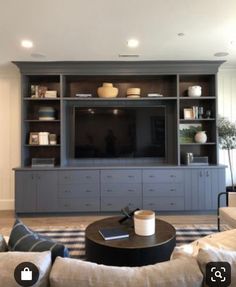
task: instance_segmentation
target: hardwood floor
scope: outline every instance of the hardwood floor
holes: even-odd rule
[[[86,226],[90,223],[96,220],[107,217],[113,215],[111,214],[108,215],[60,215],[54,216],[56,215],[45,216],[39,215],[41,216],[20,216],[24,223],[28,225],[29,227],[34,228],[58,226],[73,227],[77,226],[82,224]],[[195,215],[189,214],[184,214],[180,215],[157,215],[158,218],[165,220],[172,224],[179,224],[183,225],[190,224],[216,224],[217,219],[216,215],[208,214]],[[0,211],[0,233],[3,233],[4,235],[8,235],[11,228],[13,224],[15,219],[15,215],[13,211]]]

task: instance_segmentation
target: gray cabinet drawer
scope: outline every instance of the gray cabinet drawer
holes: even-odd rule
[[[96,184],[88,184],[84,183],[86,184],[67,184],[59,185],[59,195],[58,193],[59,198],[82,197],[87,197],[100,196],[99,190],[99,186]]]
[[[165,211],[184,210],[185,209],[184,198],[185,197],[175,197],[171,198],[167,197],[148,197],[143,199],[143,208],[145,209],[149,209],[159,211]]]
[[[75,171],[72,170],[68,171],[59,171],[59,184],[64,184],[83,183],[99,183],[99,171],[97,170],[77,170]]]
[[[163,183],[176,182],[174,183],[182,182],[183,180],[183,171],[172,169],[162,170],[156,169],[157,170],[153,169],[154,170],[144,170],[143,173],[143,182],[146,183]]]
[[[104,196],[140,196],[141,198],[142,194],[142,185],[139,183],[125,183],[127,184],[119,183],[102,183],[101,186],[101,195]]]
[[[141,197],[128,197],[124,198],[107,197],[103,197],[101,200],[101,211],[119,211],[123,208],[127,206],[132,210],[138,208],[142,208],[142,202]]]
[[[73,212],[80,212],[99,211],[100,209],[100,202],[99,198],[79,198],[81,199],[75,198],[62,198],[64,199],[59,199],[59,206],[60,210],[64,211]]]
[[[102,170],[101,173],[101,182],[112,183],[141,183],[142,179],[141,172],[141,170],[131,170],[127,169],[129,170]]]
[[[149,196],[184,196],[184,189],[183,184],[179,183],[145,183],[143,186],[143,195],[144,197]]]

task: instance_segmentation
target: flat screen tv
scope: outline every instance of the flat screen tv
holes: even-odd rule
[[[84,108],[74,107],[74,157],[78,159],[85,158],[141,158],[152,157],[165,158],[166,152],[166,124],[165,109],[164,105],[159,107],[137,107],[133,108],[129,107],[114,108],[108,107]]]

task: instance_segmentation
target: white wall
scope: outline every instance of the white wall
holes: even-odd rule
[[[8,67],[4,68],[0,68],[0,210],[13,209],[14,207],[14,174],[12,170],[13,167],[19,166],[20,162],[20,75],[17,69],[12,64]],[[236,121],[236,69],[220,70],[218,77],[219,97],[219,114],[226,116],[230,119]],[[220,163],[228,165],[228,159],[225,151],[220,151]],[[236,150],[233,154],[233,163],[235,167],[234,176],[236,180]],[[230,184],[230,179],[228,169],[227,172],[227,184]]]
[[[223,116],[227,117],[230,120],[236,122],[236,68],[232,69],[228,69],[220,70],[219,74],[218,75],[218,94],[219,98],[218,103],[218,113]],[[220,150],[220,163],[228,165],[228,159],[227,152],[222,150]],[[232,153],[233,164],[234,170],[234,183],[236,179],[236,150],[233,150]],[[229,168],[227,168],[226,173],[226,183],[227,185],[231,185],[230,175]]]
[[[0,71],[0,210],[9,209],[14,209],[14,175],[12,168],[19,165],[20,161],[20,76],[18,71],[13,65],[9,65],[9,67],[1,68]]]

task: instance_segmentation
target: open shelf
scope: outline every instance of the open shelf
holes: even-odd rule
[[[36,122],[34,123],[43,122],[48,122],[49,123],[58,122],[59,124],[60,120],[30,120],[28,119],[23,121],[28,122],[32,122],[32,123]]]
[[[25,97],[24,100],[31,101],[58,101],[61,99],[57,97],[58,98],[37,98]]]
[[[210,121],[214,121],[217,119],[213,118],[208,118],[194,119],[181,119],[183,118],[179,119],[180,122],[183,123],[181,122],[185,123],[186,121],[186,123],[191,122],[196,122],[207,121],[205,122]]]
[[[25,144],[25,147],[38,147],[36,148],[43,147],[60,147],[60,144],[56,144],[52,145],[52,144],[45,145],[41,144],[35,145]]]
[[[207,96],[193,97],[186,96],[184,97],[179,97],[180,100],[213,100],[217,98],[214,96]]]
[[[184,146],[185,145],[195,145],[193,146],[200,145],[216,145],[216,143],[214,142],[208,142],[204,143],[181,143],[179,144]]]

